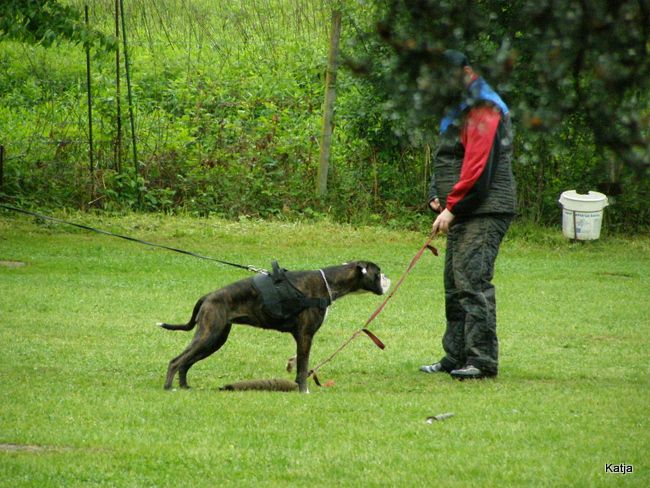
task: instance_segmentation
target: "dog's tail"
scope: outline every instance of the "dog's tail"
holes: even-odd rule
[[[196,319],[202,305],[206,297],[204,296],[198,300],[194,307],[192,315],[188,323],[186,324],[176,325],[164,323],[158,323],[157,325],[164,329],[171,330],[180,330],[187,331],[191,330],[195,327],[196,323]]]

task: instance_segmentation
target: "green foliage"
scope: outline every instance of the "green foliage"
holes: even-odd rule
[[[443,58],[444,49],[459,49],[467,53],[472,65],[485,74],[508,100],[520,119],[519,125],[531,130],[552,131],[569,116],[581,114],[596,143],[601,147],[614,151],[619,160],[634,168],[645,170],[650,164],[646,156],[650,149],[647,138],[648,125],[647,114],[638,107],[647,107],[647,96],[650,91],[650,5],[634,0],[612,2],[602,1],[590,2],[525,0],[513,2],[492,1],[476,2],[453,2],[437,0],[378,0],[380,19],[376,33],[390,49],[379,68],[374,50],[358,63],[367,70],[378,71],[391,88],[392,97],[413,120],[424,123],[456,102],[458,96],[448,81],[448,67]]]
[[[133,163],[124,71],[122,63],[120,105],[123,125],[118,132],[114,51],[93,50],[92,75],[95,168],[90,175],[84,53],[76,38],[59,37],[52,46],[23,44],[6,36],[0,43],[0,143],[5,147],[4,186],[0,191],[7,197],[40,206],[97,207],[109,210],[140,209],[231,217],[316,218],[327,214],[336,220],[361,224],[383,222],[395,227],[421,228],[429,218],[424,202],[431,170],[430,162],[436,141],[436,126],[442,101],[414,97],[412,92],[386,80],[400,66],[390,44],[375,34],[377,20],[387,12],[376,2],[338,2],[343,12],[342,67],[339,73],[329,191],[324,199],[315,196],[327,40],[331,5],[310,0],[252,0],[246,3],[172,0],[164,3],[141,1],[125,2],[139,162]],[[646,202],[650,183],[621,164],[615,150],[605,150],[594,134],[589,116],[579,109],[545,132],[531,126],[523,108],[532,107],[536,91],[533,74],[521,60],[514,70],[504,74],[491,60],[502,55],[503,26],[518,10],[511,6],[468,48],[516,110],[517,148],[515,166],[519,186],[521,218],[543,224],[559,223],[557,200],[561,191],[573,188],[596,189],[601,182],[616,181],[625,191],[606,211],[607,225],[625,232],[642,230],[650,225]],[[103,0],[90,3],[90,27],[109,36],[114,32],[114,1]],[[85,1],[71,0],[64,2],[45,2],[75,12],[82,12]],[[637,110],[639,123],[650,118],[647,110]],[[643,107],[646,93],[640,89],[637,107]],[[408,88],[406,76],[394,77]],[[493,4],[480,2],[482,9]]]
[[[111,36],[105,35],[97,30],[87,28],[83,21],[80,11],[57,0],[4,0],[0,5],[0,42],[4,39],[12,39],[32,43],[39,43],[46,47],[58,42],[65,40],[75,43],[81,43],[85,46],[91,46],[98,45],[106,49],[114,49],[115,41]]]

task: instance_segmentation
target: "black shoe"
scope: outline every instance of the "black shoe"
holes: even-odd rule
[[[485,372],[478,368],[472,365],[468,365],[460,369],[452,370],[450,373],[452,377],[460,380],[471,379],[480,379],[488,377],[492,377],[496,376],[496,373],[491,373]]]
[[[448,373],[448,371],[443,368],[442,364],[439,362],[430,365],[426,365],[420,366],[419,370],[426,373]]]

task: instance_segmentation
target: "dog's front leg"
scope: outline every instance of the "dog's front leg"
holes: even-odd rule
[[[297,367],[296,382],[298,385],[300,393],[310,393],[307,384],[307,380],[309,368],[309,358],[312,341],[312,335],[304,331],[294,335],[297,345]]]

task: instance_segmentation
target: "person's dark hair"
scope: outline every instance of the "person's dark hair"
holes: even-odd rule
[[[465,54],[459,51],[448,49],[443,52],[443,56],[449,64],[453,66],[462,68],[466,66],[470,66],[469,60]]]

